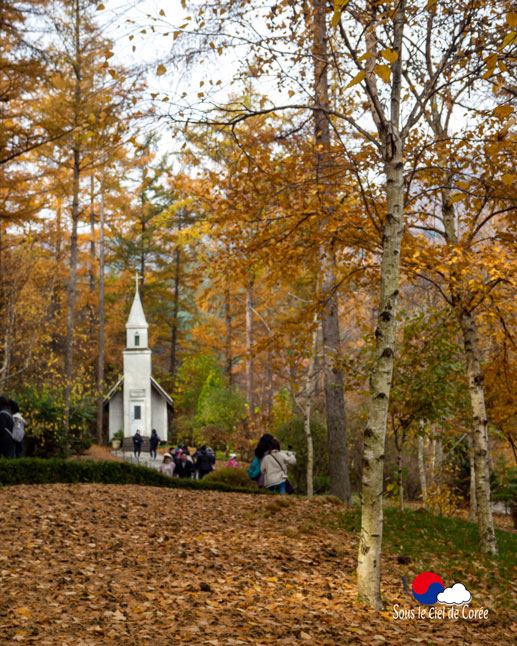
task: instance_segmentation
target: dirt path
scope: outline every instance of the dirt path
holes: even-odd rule
[[[302,500],[289,500],[287,507],[277,508],[265,497],[213,492],[194,492],[146,487],[84,484],[32,486],[0,489],[0,583],[4,601],[0,611],[0,645],[27,642],[42,645],[97,646],[101,644],[148,646],[187,644],[220,646],[246,644],[315,644],[319,645],[358,644],[482,644],[497,637],[498,645],[516,643],[517,625],[503,612],[491,611],[487,620],[393,620],[393,604],[408,608],[418,605],[404,594],[396,564],[384,578],[387,613],[372,613],[356,600],[355,572],[356,539],[348,534],[327,532],[313,521],[314,505]]]

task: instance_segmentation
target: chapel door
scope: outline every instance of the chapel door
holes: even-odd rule
[[[140,430],[142,436],[147,435],[146,430],[144,427],[145,421],[145,405],[144,401],[132,401],[130,405],[131,409],[130,416],[131,414],[131,437],[135,434],[137,430]]]

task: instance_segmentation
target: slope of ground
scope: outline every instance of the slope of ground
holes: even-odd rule
[[[219,646],[246,644],[409,644],[483,644],[496,638],[499,645],[516,643],[517,633],[513,610],[487,605],[482,591],[474,590],[471,609],[489,608],[487,619],[393,619],[393,607],[418,610],[418,604],[405,592],[400,578],[405,575],[410,583],[419,572],[397,562],[395,555],[385,554],[383,585],[387,612],[375,613],[357,601],[355,578],[357,539],[331,520],[342,512],[329,502],[309,503],[303,499],[267,498],[237,494],[158,489],[149,487],[89,484],[69,485],[10,486],[0,490],[0,583],[4,600],[0,613],[0,644],[29,643],[44,645],[96,646],[103,644],[126,646],[193,644]]]

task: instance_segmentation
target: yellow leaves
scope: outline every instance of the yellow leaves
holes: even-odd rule
[[[25,618],[30,618],[31,614],[30,610],[27,606],[23,606],[15,609],[15,613]]]
[[[485,73],[482,77],[483,79],[487,79],[491,76],[495,69],[497,63],[498,53],[493,53],[484,59],[487,69]]]
[[[382,57],[386,60],[391,63],[394,63],[398,58],[398,53],[394,50],[387,48],[381,51],[381,53]]]
[[[456,193],[458,194],[454,194],[449,200],[449,204],[453,204],[458,202],[466,198],[467,197],[466,194],[462,193]]]
[[[493,112],[494,115],[502,119],[508,118],[513,112],[514,110],[513,106],[509,105],[502,105],[504,106],[499,106],[494,109]]]
[[[511,44],[513,45],[517,39],[517,31],[513,31],[508,34],[505,37],[503,41],[503,47],[504,47]]]
[[[359,61],[368,60],[374,55],[370,52],[366,52],[363,54],[357,59]]]
[[[365,76],[365,71],[361,70],[349,83],[346,87],[349,88],[360,83],[364,80]]]
[[[439,0],[429,0],[425,8],[427,10],[431,9],[437,2]]]
[[[96,9],[98,11],[104,10],[105,9],[105,5],[101,3],[101,4],[98,5]]]
[[[161,76],[165,74],[167,70],[166,71],[166,67],[162,64],[160,64],[157,68],[156,72],[157,76]]]
[[[456,183],[456,187],[457,187],[464,190],[468,190],[470,187],[470,183],[466,181],[459,181]]]
[[[388,65],[380,64],[376,65],[375,64],[374,70],[377,75],[386,83],[389,83],[391,78],[391,69]]]
[[[334,28],[338,25],[342,12],[346,5],[348,4],[349,0],[334,0],[334,12],[331,20],[331,24]]]
[[[516,178],[517,178],[517,176],[512,174],[507,173],[502,176],[502,181],[505,186],[511,186]]]
[[[164,17],[166,15],[164,10],[162,8],[159,13],[159,15]]]
[[[517,13],[515,12],[509,12],[506,17],[507,22],[511,28],[516,27],[517,27]]]

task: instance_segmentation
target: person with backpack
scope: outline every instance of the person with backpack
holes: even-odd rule
[[[214,467],[215,457],[212,451],[212,456],[208,451],[206,445],[202,445],[200,449],[197,450],[193,457],[195,466],[198,472],[199,479],[201,479],[206,475],[212,471]]]
[[[288,451],[281,451],[279,441],[274,439],[271,444],[271,448],[269,452],[262,461],[261,466],[261,472],[264,476],[264,485],[268,490],[282,494],[287,493],[286,488],[286,483],[288,479],[287,469],[289,465],[296,465],[296,458],[295,454]]]
[[[264,477],[261,472],[261,464],[264,457],[269,451],[271,447],[271,444],[274,438],[271,434],[265,433],[260,439],[255,450],[255,457],[248,470],[248,475],[252,480],[256,481],[259,487],[264,487]]]
[[[4,396],[0,396],[0,456],[8,458],[12,458],[16,457],[16,445],[12,435],[14,423],[11,410],[8,399]]]
[[[132,439],[133,439],[134,451],[134,456],[138,461],[139,459],[143,442],[143,438],[142,438],[140,430],[138,429]]]
[[[21,416],[18,403],[11,399],[9,401],[9,406],[13,415],[13,425],[12,436],[15,443],[15,457],[18,458],[23,456],[23,442],[25,435],[25,427],[27,423],[25,419]]]
[[[152,430],[149,442],[150,452],[150,456],[151,460],[156,460],[157,454],[157,448],[159,444],[160,440],[159,435],[158,437],[156,429],[152,429]]]

